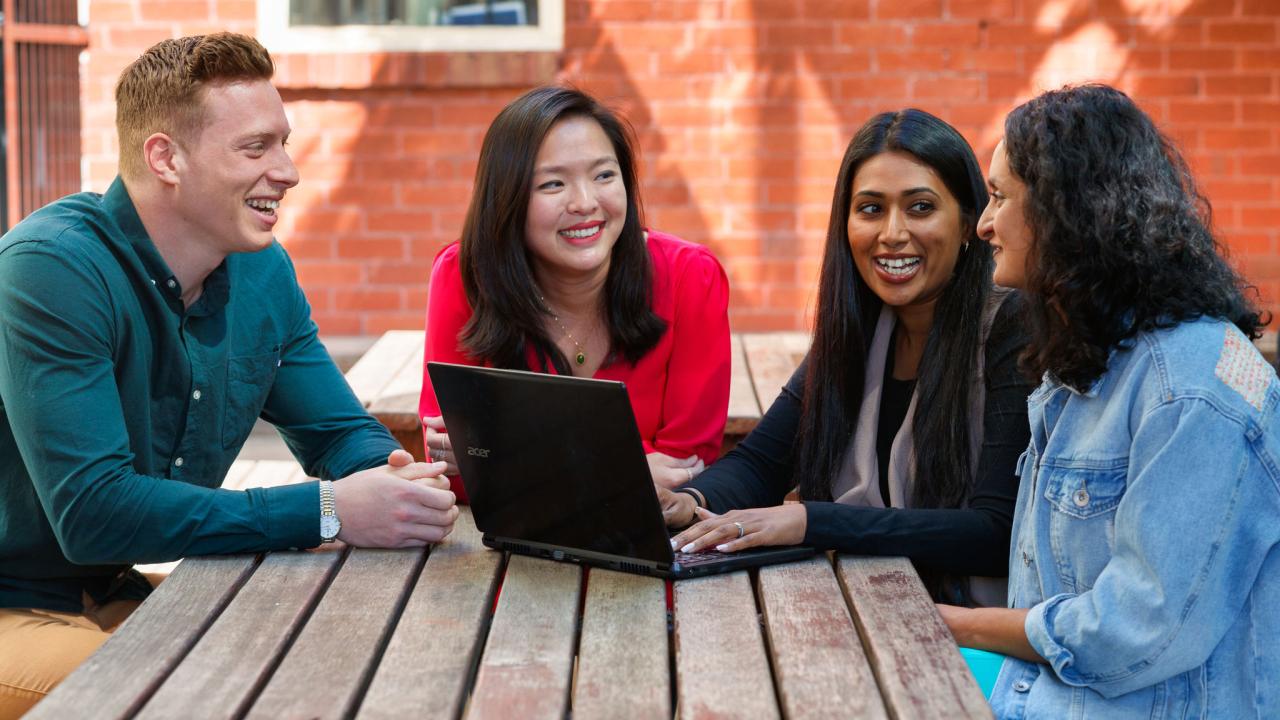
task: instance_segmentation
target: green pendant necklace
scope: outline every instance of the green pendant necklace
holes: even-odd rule
[[[572,343],[577,351],[574,359],[577,365],[581,366],[585,365],[587,359],[582,345],[577,340],[560,319],[556,313],[551,310],[544,297],[539,295],[544,307],[546,308],[553,319]]]

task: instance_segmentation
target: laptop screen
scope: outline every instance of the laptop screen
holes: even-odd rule
[[[672,555],[627,393],[623,383],[514,371],[433,363],[427,364],[478,527],[485,533],[500,537],[670,563]]]

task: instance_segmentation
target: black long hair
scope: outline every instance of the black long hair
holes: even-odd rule
[[[667,324],[652,311],[652,265],[644,235],[632,130],[624,120],[586,93],[571,87],[549,86],[534,89],[508,104],[491,123],[483,142],[471,201],[464,221],[459,254],[464,291],[474,313],[459,334],[459,341],[469,354],[503,368],[527,368],[526,351],[531,344],[545,371],[548,362],[561,374],[571,374],[569,362],[544,330],[544,319],[550,315],[536,284],[525,240],[525,227],[536,157],[544,138],[556,123],[570,117],[588,117],[597,122],[609,140],[617,158],[627,197],[626,217],[612,252],[604,289],[606,317],[612,351],[633,364],[657,344]]]
[[[878,154],[895,151],[909,154],[935,171],[960,207],[967,249],[961,249],[953,276],[940,294],[917,378],[918,407],[928,409],[914,413],[915,476],[910,487],[914,507],[958,507],[971,489],[969,418],[970,385],[977,368],[983,313],[991,287],[992,257],[990,247],[976,237],[976,224],[988,201],[984,180],[971,147],[956,130],[939,118],[914,108],[873,116],[852,138],[842,160],[834,193],[821,273],[815,332],[809,356],[797,443],[796,481],[803,499],[829,500],[861,404],[868,352],[882,303],[856,269],[849,244],[848,225],[854,178],[863,163]]]
[[[1257,337],[1265,321],[1245,296],[1242,281],[1221,256],[1221,248],[1210,230],[1210,208],[1177,148],[1127,95],[1109,86],[1089,84],[1047,92],[1016,108],[1005,120],[1005,149],[1010,169],[1028,188],[1023,210],[1032,238],[1027,280],[1030,341],[1020,360],[1024,371],[1036,380],[1047,372],[1056,380],[1083,392],[1105,371],[1110,351],[1142,332],[1209,315],[1233,323],[1248,336]]]

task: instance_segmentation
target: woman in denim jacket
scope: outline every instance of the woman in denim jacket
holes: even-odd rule
[[[997,283],[1026,289],[1032,340],[1021,361],[1044,381],[1028,401],[1032,443],[1018,465],[1021,481],[1011,544],[1008,609],[939,608],[960,644],[1008,653],[990,701],[998,717],[1173,717],[1247,718],[1280,716],[1280,382],[1250,342],[1262,324],[1208,229],[1208,209],[1178,152],[1127,96],[1106,86],[1081,86],[1044,94],[1013,111],[990,164],[991,200],[978,229],[995,251]]]

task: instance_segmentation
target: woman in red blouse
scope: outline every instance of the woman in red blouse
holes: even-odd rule
[[[590,96],[572,88],[546,87],[531,91],[508,105],[491,124],[482,146],[473,194],[460,241],[444,248],[435,258],[430,284],[424,359],[625,381],[655,483],[670,488],[691,480],[719,454],[727,411],[730,367],[726,276],[715,257],[703,247],[642,226],[631,135],[622,120]],[[424,372],[420,407],[429,456],[448,461],[454,491],[466,501],[430,377]]]

